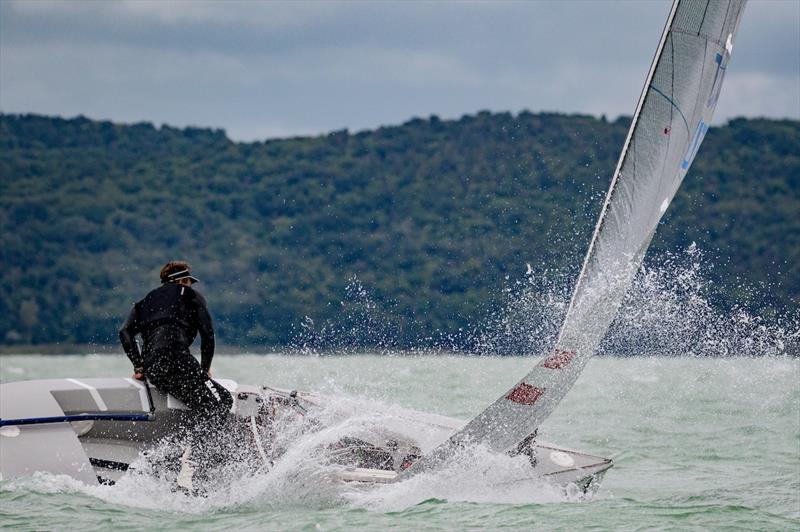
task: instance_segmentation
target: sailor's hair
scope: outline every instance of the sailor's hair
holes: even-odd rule
[[[186,277],[191,274],[191,266],[185,261],[170,261],[161,268],[160,275],[160,279],[162,284]]]

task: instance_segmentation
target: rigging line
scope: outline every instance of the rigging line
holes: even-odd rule
[[[672,99],[657,88],[653,85],[650,85],[650,89],[651,89],[655,92],[663,97],[677,110],[681,117],[685,125],[687,131],[687,135],[690,135],[690,129],[687,121],[683,113],[676,103]]]

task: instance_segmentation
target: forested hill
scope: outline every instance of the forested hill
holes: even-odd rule
[[[609,122],[587,116],[522,113],[518,115],[482,113],[457,120],[415,119],[402,125],[352,134],[345,130],[318,137],[235,143],[221,130],[181,129],[26,115],[0,115],[0,344],[47,343],[110,343],[133,302],[157,284],[157,270],[168,259],[190,260],[215,317],[221,342],[231,345],[281,346],[297,342],[298,335],[349,337],[365,345],[430,346],[446,340],[450,347],[466,347],[489,315],[504,304],[504,291],[523,278],[529,263],[537,275],[570,278],[577,273],[627,130],[628,120]],[[657,264],[659,256],[696,242],[712,265],[709,297],[719,306],[744,306],[764,316],[796,311],[800,295],[800,122],[738,119],[710,131],[685,182],[655,238],[648,260]]]

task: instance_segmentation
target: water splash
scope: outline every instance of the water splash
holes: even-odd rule
[[[770,320],[738,306],[726,311],[711,301],[709,265],[695,244],[680,253],[666,253],[645,263],[636,276],[597,354],[624,356],[775,356],[800,352],[800,313],[789,314]],[[524,282],[507,291],[507,300],[503,310],[491,318],[476,343],[476,351],[482,354],[518,354],[541,355],[549,351],[555,343],[571,296],[570,283],[561,275],[547,272],[535,277],[530,269]],[[742,286],[739,290],[753,292],[754,288]]]
[[[505,288],[502,310],[491,315],[474,342],[474,352],[483,355],[540,355],[550,350],[554,344],[569,303],[569,281],[557,272],[547,270],[538,276],[530,265],[526,265],[527,269],[524,280],[516,280],[512,287]]]
[[[351,353],[364,351],[364,346],[369,346],[371,351],[385,353],[397,349],[399,335],[396,324],[386,317],[386,310],[377,304],[374,297],[357,276],[353,275],[348,281],[343,298],[339,304],[340,308],[335,319],[329,319],[318,323],[308,316],[303,319],[289,347],[291,351],[307,355],[315,355],[332,352],[341,353]]]
[[[707,263],[701,250],[693,243],[682,254],[666,253],[658,259],[658,266],[652,266],[652,260],[641,269],[628,293],[617,317],[600,348],[600,354],[662,356],[712,356],[717,357],[740,356],[776,356],[797,351],[800,329],[800,314],[796,313],[769,320],[740,307],[726,310],[712,303],[709,293],[710,283]],[[743,290],[753,291],[751,287],[739,287]]]
[[[531,477],[524,472],[529,471],[526,458],[495,453],[480,445],[466,446],[448,462],[447,466],[434,472],[422,473],[398,482],[374,486],[367,489],[349,489],[341,495],[352,506],[378,511],[400,511],[430,500],[457,502],[506,504],[539,504],[583,501],[591,498],[572,485],[566,488],[553,485],[542,479]]]
[[[769,318],[762,316],[742,306],[725,308],[714,300],[711,265],[697,245],[675,253],[663,252],[647,259],[635,278],[597,354],[624,356],[769,356],[800,352],[800,311]],[[507,277],[506,285],[495,302],[485,309],[481,321],[454,331],[440,331],[437,335],[417,339],[409,351],[421,353],[436,351],[464,352],[493,356],[511,355],[540,356],[548,352],[555,343],[569,303],[575,278],[572,273],[549,270],[539,271],[527,263],[517,278]],[[404,341],[392,309],[381,304],[357,276],[349,280],[336,318],[316,324],[310,317],[304,320],[290,348],[300,354],[357,353],[367,351],[383,354],[396,354]],[[735,292],[755,296],[760,292],[754,286],[735,286]]]

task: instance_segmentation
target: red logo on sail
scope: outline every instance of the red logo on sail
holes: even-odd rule
[[[542,366],[549,369],[561,369],[570,363],[570,362],[574,357],[576,353],[557,349],[556,349],[542,362]]]
[[[521,404],[531,406],[544,394],[545,390],[525,383],[520,383],[506,395],[505,399]]]

